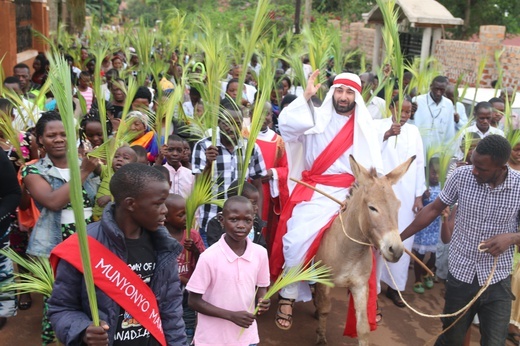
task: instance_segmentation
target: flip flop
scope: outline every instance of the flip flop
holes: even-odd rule
[[[20,295],[20,296],[18,304],[18,308],[21,310],[28,310],[32,305],[32,299],[29,293],[27,293]]]
[[[281,311],[281,307],[287,305],[291,306],[291,308],[293,307],[295,300],[296,299],[287,299],[280,296],[279,297],[278,308],[275,319],[275,323],[277,327],[283,330],[289,330],[292,326],[292,314],[288,314],[284,313]],[[287,321],[289,324],[286,326],[282,325],[279,321],[280,320]]]

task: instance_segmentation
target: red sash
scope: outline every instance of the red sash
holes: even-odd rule
[[[355,117],[353,113],[351,117],[335,137],[316,159],[313,164],[310,170],[302,172],[302,181],[314,186],[321,184],[329,186],[344,187],[350,187],[355,179],[352,175],[347,173],[330,175],[322,175],[331,165],[353,145]],[[285,261],[283,255],[283,243],[282,239],[287,231],[287,221],[291,218],[294,207],[299,203],[303,201],[309,201],[312,197],[314,191],[298,183],[294,189],[287,204],[283,208],[274,240],[270,263],[270,267],[271,277],[275,279],[281,274],[283,265]],[[325,231],[333,220],[333,218],[324,228],[319,231],[318,235],[312,244],[305,258],[312,258],[317,252],[322,237]]]
[[[162,328],[162,323],[155,295],[149,286],[118,257],[93,237],[88,236],[89,248],[92,268],[95,285],[108,296],[129,313],[163,346],[167,345]],[[77,234],[74,234],[54,248],[49,258],[55,274],[60,259],[64,260],[83,274],[83,269]]]

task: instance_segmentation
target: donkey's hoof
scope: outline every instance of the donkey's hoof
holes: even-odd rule
[[[321,346],[327,345],[328,344],[325,336],[318,335],[317,338],[316,345]]]

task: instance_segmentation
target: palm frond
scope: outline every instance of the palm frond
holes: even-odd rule
[[[269,101],[270,93],[273,87],[273,76],[275,72],[275,66],[273,63],[272,55],[274,54],[274,48],[272,44],[266,40],[261,41],[261,48],[263,53],[262,66],[259,76],[259,89],[258,94],[251,118],[250,133],[245,150],[241,167],[239,167],[239,177],[238,193],[241,194],[248,170],[248,166],[254,149],[257,137],[264,122],[266,114],[265,108],[265,104]],[[239,134],[242,129],[237,129]],[[242,158],[241,154],[238,158]]]
[[[16,291],[20,294],[31,293],[39,293],[48,298],[52,292],[54,281],[54,274],[49,261],[48,258],[42,257],[32,257],[26,258],[21,256],[12,249],[11,248],[8,248],[0,250],[0,254],[8,258],[18,265],[27,269],[28,273],[14,273],[17,282],[0,286],[0,292]]]
[[[218,199],[220,196],[215,194],[214,190],[215,184],[210,174],[201,174],[196,177],[193,187],[193,190],[186,200],[186,238],[190,238],[191,231],[194,227],[195,217],[196,212],[199,207],[205,204],[214,204],[220,207],[223,207],[224,200]]]
[[[74,120],[73,116],[66,116],[73,114],[72,99],[71,81],[70,69],[67,62],[62,56],[56,53],[49,54],[50,68],[49,78],[51,82],[51,89],[56,99],[60,111],[63,115],[62,120],[67,136],[67,160],[70,172],[70,199],[74,214],[83,266],[84,276],[90,308],[94,325],[99,326],[99,315],[92,272],[86,229],[83,204],[82,186],[78,160],[78,154],[75,141],[76,135]]]
[[[259,0],[257,4],[255,15],[252,25],[249,38],[247,39],[245,47],[241,47],[244,51],[242,67],[242,72],[239,78],[236,104],[240,104],[240,100],[242,99],[242,93],[247,72],[247,67],[256,48],[257,43],[262,37],[268,33],[269,15],[269,10],[270,0]]]

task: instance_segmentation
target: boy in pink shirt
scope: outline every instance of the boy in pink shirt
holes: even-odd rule
[[[260,342],[255,317],[252,313],[253,302],[257,300],[260,314],[268,310],[270,304],[270,300],[262,300],[269,284],[269,275],[267,251],[262,247],[253,242],[247,237],[253,225],[254,215],[252,203],[246,198],[241,196],[234,196],[229,198],[225,203],[219,220],[224,228],[225,233],[219,241],[202,253],[186,288],[190,292],[188,302],[190,307],[199,313],[198,320],[194,341],[196,346],[218,345],[241,346],[254,345]],[[258,289],[255,297],[256,286]]]

